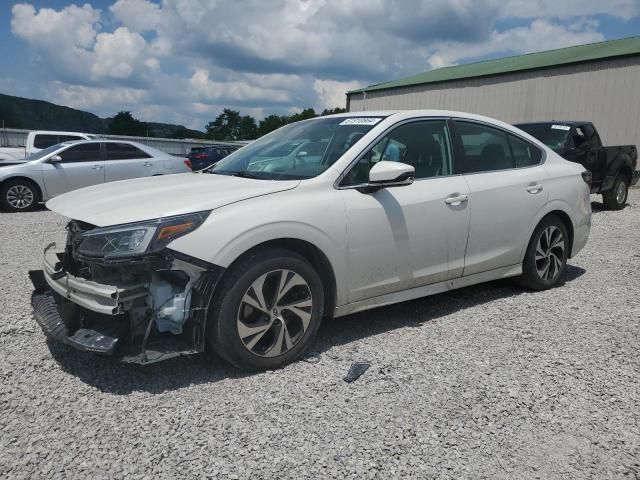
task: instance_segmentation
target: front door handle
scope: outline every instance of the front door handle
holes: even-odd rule
[[[541,184],[534,184],[536,185],[531,185],[526,188],[527,192],[531,194],[535,194],[540,193],[543,189],[543,185]]]
[[[152,162],[146,162],[143,164],[145,167],[149,167],[153,166],[153,163]]]
[[[461,194],[459,195],[451,196],[446,198],[445,201],[446,204],[455,206],[468,201],[468,196],[465,194]]]
[[[92,169],[97,170],[102,170],[103,168],[103,166],[101,165],[94,165],[93,164]]]

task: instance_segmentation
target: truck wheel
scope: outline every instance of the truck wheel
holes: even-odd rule
[[[523,264],[523,273],[518,279],[518,283],[525,288],[538,291],[550,288],[557,282],[565,267],[568,256],[569,247],[568,234],[565,226],[561,219],[554,215],[550,215],[542,220],[535,230],[529,243]]]
[[[603,193],[603,202],[606,209],[611,210],[622,210],[626,205],[628,194],[629,183],[625,176],[621,175],[618,175],[613,188],[609,191]]]
[[[34,209],[40,201],[40,195],[38,190],[34,184],[28,180],[17,179],[5,181],[0,189],[0,205],[5,211],[14,212],[28,211]]]
[[[289,250],[277,248],[269,248],[252,253],[232,266],[224,277],[209,314],[206,330],[208,347],[236,367],[247,370],[267,370],[280,368],[298,358],[309,345],[315,336],[320,325],[323,313],[324,294],[321,279],[315,270],[303,257]]]

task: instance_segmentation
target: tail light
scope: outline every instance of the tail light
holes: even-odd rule
[[[187,167],[191,169],[192,167],[191,160],[187,159],[185,159],[184,162]]]
[[[591,187],[592,183],[592,172],[588,171],[585,171],[581,173],[583,179],[588,186]]]

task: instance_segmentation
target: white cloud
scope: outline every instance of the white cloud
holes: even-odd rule
[[[89,5],[37,9],[25,2],[12,6],[12,33],[26,42],[37,69],[38,85],[57,80],[50,90],[54,99],[112,114],[123,106],[155,120],[180,121],[188,125],[214,117],[225,106],[260,115],[311,106],[318,110],[344,105],[347,90],[473,59],[531,52],[603,40],[596,14],[627,20],[639,14],[639,0],[371,0],[269,0],[216,1],[210,0],[112,0],[105,13]]]
[[[461,60],[482,57],[498,52],[505,54],[520,53],[529,53],[576,45],[596,42],[604,40],[603,35],[596,30],[597,22],[587,22],[585,30],[577,29],[571,26],[564,26],[540,19],[534,21],[528,26],[515,28],[501,32],[494,30],[489,38],[485,43],[473,45],[448,43],[435,46],[434,52],[428,60],[432,68],[438,68],[455,64]]]
[[[259,100],[273,102],[287,102],[291,100],[286,91],[268,88],[264,88],[241,81],[225,82],[214,81],[209,78],[209,71],[202,69],[197,69],[193,74],[190,80],[190,85],[194,96],[202,100],[216,101],[227,100],[231,102],[244,102],[254,100]]]
[[[117,20],[132,31],[141,33],[155,29],[162,20],[162,13],[159,5],[145,0],[117,0],[109,9]]]
[[[131,32],[125,27],[120,27],[112,33],[101,33],[97,35],[95,44],[93,64],[91,70],[92,78],[97,79],[108,77],[119,79],[125,79],[131,77],[135,71],[143,66],[149,66],[155,70],[159,67],[157,59],[148,58],[147,45],[145,40],[140,34]]]
[[[636,0],[511,0],[504,2],[497,1],[501,4],[500,13],[501,18],[536,18],[543,17],[568,18],[601,14],[613,16],[627,20],[640,14],[640,3]]]
[[[365,86],[362,82],[356,81],[347,81],[347,82],[332,80],[322,80],[316,79],[313,84],[313,87],[319,96],[321,108],[326,108],[345,107],[346,103],[346,92],[348,91],[357,89]]]
[[[60,82],[54,82],[52,93],[52,101],[74,108],[91,110],[97,108],[101,110],[105,105],[112,105],[114,110],[135,110],[137,106],[144,102],[147,95],[144,90],[120,87],[121,88],[107,88],[91,87],[76,85],[71,85]]]

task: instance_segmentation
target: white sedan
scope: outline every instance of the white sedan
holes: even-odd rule
[[[139,143],[128,141],[89,140],[60,143],[41,150],[27,158],[25,163],[0,167],[0,207],[5,210],[14,212],[32,210],[37,205],[60,194],[85,187],[113,181],[190,171],[182,158],[176,157]]]
[[[322,117],[288,125],[231,154],[211,169],[187,175],[134,180],[84,189],[48,201],[49,209],[70,218],[66,251],[56,255],[53,246],[45,252],[44,270],[30,272],[36,290],[33,300],[36,318],[48,336],[85,351],[115,355],[132,362],[147,363],[175,355],[211,349],[236,366],[247,369],[277,369],[300,356],[314,338],[323,317],[335,317],[496,279],[515,277],[522,286],[539,291],[558,284],[567,261],[585,246],[590,229],[589,171],[562,158],[533,137],[503,122],[462,112],[427,111],[362,112]],[[324,145],[321,154],[292,163],[273,156],[274,150],[312,138]],[[68,313],[75,304],[82,323]],[[67,312],[64,320],[56,312],[60,306]]]

